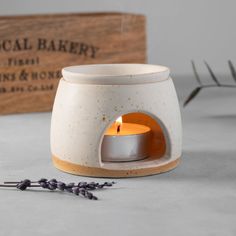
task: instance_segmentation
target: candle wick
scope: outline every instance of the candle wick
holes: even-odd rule
[[[121,124],[120,126],[120,123],[117,127],[117,133],[120,133]]]

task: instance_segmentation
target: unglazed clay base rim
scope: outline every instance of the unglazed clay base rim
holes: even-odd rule
[[[60,170],[71,174],[84,176],[91,177],[107,177],[118,178],[133,177],[146,176],[151,175],[158,174],[169,171],[175,168],[179,165],[180,161],[180,157],[177,159],[166,164],[153,167],[143,168],[132,170],[111,170],[102,168],[92,167],[88,167],[76,164],[71,163],[60,159],[53,155],[52,157],[53,163],[56,168]]]

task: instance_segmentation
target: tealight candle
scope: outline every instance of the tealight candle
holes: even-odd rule
[[[131,161],[140,160],[148,157],[149,153],[149,144],[151,133],[151,129],[147,126],[139,124],[129,123],[122,123],[122,117],[119,117],[116,121],[105,133],[102,145],[102,157],[103,161],[116,161],[114,162],[123,161]]]

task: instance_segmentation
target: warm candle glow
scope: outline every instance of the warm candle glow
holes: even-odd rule
[[[102,146],[102,152],[103,160],[108,161],[134,161],[143,159],[149,156],[149,144],[151,140],[151,131],[150,127],[141,124],[122,122],[122,117],[120,117],[114,121],[110,127],[106,130]]]
[[[120,133],[120,131],[122,123],[122,116],[121,116],[116,119],[117,133]]]
[[[121,125],[122,123],[122,116],[121,116],[116,119],[116,123],[117,125]]]

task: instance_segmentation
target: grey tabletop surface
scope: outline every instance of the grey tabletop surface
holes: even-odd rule
[[[204,91],[182,111],[183,125],[183,152],[181,164],[174,170],[163,174],[140,178],[120,179],[116,180],[117,184],[112,189],[95,192],[100,201],[91,201],[68,194],[36,190],[20,191],[13,189],[0,189],[0,236],[63,235],[128,235],[132,236],[155,235],[225,235],[236,235],[236,96],[235,89],[223,89],[209,89]],[[104,179],[98,179],[75,176],[61,172],[53,167],[50,157],[50,147],[49,134],[51,113],[36,113],[32,114],[25,114],[0,116],[0,181],[9,180],[17,180],[28,178],[37,180],[42,177],[55,178],[68,182],[89,181],[104,181]],[[192,78],[176,78],[175,82],[181,105],[184,98],[196,84]]]

